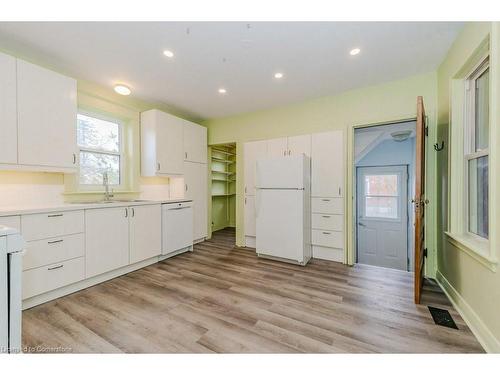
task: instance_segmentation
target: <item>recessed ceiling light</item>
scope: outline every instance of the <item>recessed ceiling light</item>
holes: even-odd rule
[[[283,78],[284,74],[280,72],[278,72],[274,74],[274,76],[276,79],[280,79]]]
[[[168,50],[164,50],[163,54],[167,57],[170,58],[171,58],[175,55],[174,54],[172,51]]]
[[[220,94],[226,94],[227,92],[228,91],[224,88],[219,88],[218,91]]]
[[[114,86],[114,91],[119,94],[122,95],[130,95],[131,93],[131,92],[130,88],[122,84],[118,84]]]
[[[361,48],[355,48],[350,51],[350,55],[354,56],[355,55],[359,54],[361,50],[359,49]]]

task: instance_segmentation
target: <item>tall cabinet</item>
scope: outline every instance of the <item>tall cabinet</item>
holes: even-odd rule
[[[244,214],[245,243],[247,247],[255,247],[255,163],[257,159],[262,158],[287,157],[293,155],[304,154],[311,157],[311,183],[312,233],[313,257],[343,262],[344,258],[344,166],[345,162],[344,153],[344,140],[342,131],[331,131],[327,132],[250,142],[244,143],[244,181],[245,185]]]
[[[208,229],[207,217],[208,213],[208,191],[207,128],[158,110],[153,109],[141,113],[141,175],[145,177],[159,176],[170,177],[178,177],[183,179],[184,187],[184,197],[193,200],[193,241],[198,242],[207,237]]]

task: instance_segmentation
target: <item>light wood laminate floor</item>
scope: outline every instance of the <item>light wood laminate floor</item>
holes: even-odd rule
[[[76,293],[27,310],[23,314],[23,342],[26,347],[57,348],[73,352],[185,353],[224,352],[282,353],[289,352],[327,353],[464,352],[483,352],[481,347],[461,318],[451,307],[446,298],[435,286],[427,284],[422,305],[413,305],[411,273],[360,265],[350,267],[329,261],[313,260],[305,267],[258,258],[253,250],[234,248],[234,231],[227,229],[215,233],[212,239],[195,246],[195,250]],[[435,325],[426,305],[448,308],[460,330],[456,330]]]

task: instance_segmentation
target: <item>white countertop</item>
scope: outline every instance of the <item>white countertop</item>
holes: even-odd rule
[[[192,201],[189,199],[172,199],[168,200],[163,200],[159,201],[153,200],[127,201],[112,201],[112,203],[101,203],[97,202],[87,203],[65,203],[53,205],[36,205],[19,206],[21,205],[6,207],[0,207],[0,217],[31,214],[61,211],[69,211],[87,209],[107,208],[116,207],[125,207],[157,204],[172,203],[187,202]]]
[[[19,233],[18,232],[17,230],[12,228],[1,225],[0,226],[0,236],[5,236],[15,234]]]

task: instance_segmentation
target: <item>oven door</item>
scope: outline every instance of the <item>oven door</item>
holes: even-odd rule
[[[22,339],[21,341],[22,333],[22,259],[24,252],[21,251],[8,254],[9,272],[9,349],[10,353],[17,353],[21,352],[22,346]]]

